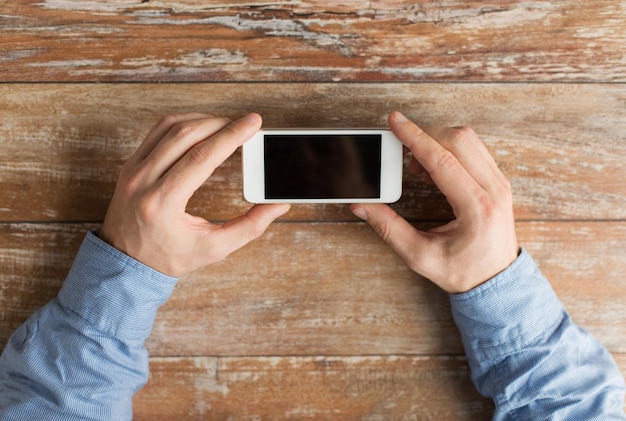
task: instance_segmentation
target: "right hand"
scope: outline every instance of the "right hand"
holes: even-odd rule
[[[508,267],[517,257],[519,249],[515,231],[511,187],[482,142],[470,128],[440,128],[430,129],[426,132],[396,111],[389,115],[389,126],[398,139],[411,150],[413,156],[410,166],[411,172],[424,175],[426,180],[434,183],[446,197],[454,212],[455,219],[446,224],[427,231],[417,230],[388,206],[383,204],[353,204],[351,209],[355,215],[367,221],[374,229],[405,261],[409,267],[450,293],[460,293],[468,291],[493,277]]]

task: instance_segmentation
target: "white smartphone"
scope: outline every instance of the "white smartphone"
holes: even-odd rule
[[[391,203],[400,199],[402,189],[403,146],[390,130],[378,129],[268,129],[259,131],[243,145],[243,192],[245,200],[252,203]]]

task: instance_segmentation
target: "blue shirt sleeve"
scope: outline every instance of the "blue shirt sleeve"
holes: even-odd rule
[[[30,318],[11,337],[0,359],[0,419],[93,420],[132,419],[132,395],[146,382],[148,374],[148,355],[142,343],[150,333],[158,307],[168,299],[177,280],[160,274],[109,246],[90,233],[85,239],[59,295]],[[464,294],[451,296],[453,314],[460,330],[475,384],[481,393],[492,397],[497,405],[494,419],[623,419],[624,380],[609,353],[592,336],[575,325],[528,254],[522,250],[520,257],[506,270],[488,282]]]
[[[157,272],[108,245],[93,234],[88,233],[58,296],[28,319],[11,337],[0,359],[0,420],[30,419],[35,420],[130,420],[132,416],[132,395],[148,380],[148,355],[143,343],[150,333],[158,307],[168,299],[177,280]]]
[[[496,406],[493,420],[540,420],[547,419],[592,420],[599,419],[626,420],[623,410],[625,385],[623,377],[609,352],[589,333],[574,324],[548,282],[543,276],[528,253],[522,249],[519,257],[509,268],[487,282],[468,292],[450,296],[453,316],[460,331],[475,385],[481,394],[493,398]]]

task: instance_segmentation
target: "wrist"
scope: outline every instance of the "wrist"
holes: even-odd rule
[[[149,335],[158,307],[168,299],[178,279],[160,273],[105,243],[93,233],[88,233],[84,240],[58,297],[62,306],[99,329],[121,339],[143,339]]]
[[[454,319],[460,331],[466,351],[470,349],[478,360],[494,359],[501,355],[507,355],[527,345],[556,325],[564,314],[564,310],[549,283],[543,276],[531,256],[522,248],[517,259],[503,271],[482,284],[465,293],[449,295]]]

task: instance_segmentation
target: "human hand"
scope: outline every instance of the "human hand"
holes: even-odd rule
[[[257,114],[250,114],[236,121],[196,113],[174,116],[166,116],[151,130],[144,141],[122,168],[115,191],[100,232],[100,238],[128,255],[162,273],[177,277],[201,267],[218,261],[262,234],[271,222],[289,210],[289,205],[255,205],[245,214],[220,225],[211,223],[204,219],[186,212],[187,203],[195,191],[200,187],[219,165],[261,128],[261,117]]]
[[[353,204],[351,209],[355,215],[367,221],[374,229],[405,261],[411,269],[429,279],[446,291],[452,293],[466,292],[491,278],[508,267],[518,256],[518,248],[513,217],[511,187],[484,145],[472,130],[466,127],[428,129],[428,134],[397,111],[389,115],[389,126],[398,139],[413,153],[409,170],[415,174],[423,174],[426,181],[434,183],[446,197],[456,218],[446,224],[427,231],[417,230],[388,206],[383,204]]]

